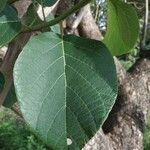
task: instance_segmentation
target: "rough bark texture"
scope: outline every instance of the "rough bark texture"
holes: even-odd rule
[[[110,139],[112,141],[113,149],[118,150],[142,150],[143,148],[143,136],[144,128],[146,123],[148,110],[150,107],[150,60],[146,59],[140,59],[135,65],[129,73],[127,73],[126,77],[120,86],[120,89],[118,98],[115,105],[108,118],[103,126],[103,129],[105,133]]]

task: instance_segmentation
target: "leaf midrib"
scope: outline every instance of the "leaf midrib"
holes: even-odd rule
[[[64,43],[63,34],[61,37],[62,50],[63,58],[64,62],[63,60],[64,64],[63,62],[64,68],[64,73],[65,87],[65,99],[64,97],[65,101],[65,108],[67,108],[67,103],[66,98],[67,94],[66,96],[67,92],[66,94],[67,90],[67,85],[66,72],[66,63],[65,52]],[[65,117],[65,127],[66,141],[67,139],[67,121]],[[67,109],[65,109],[66,117],[67,115]],[[66,142],[67,144],[67,141]]]

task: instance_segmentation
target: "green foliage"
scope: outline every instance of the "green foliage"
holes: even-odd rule
[[[26,20],[24,20],[23,24],[24,24],[29,27],[31,27],[37,24],[39,24],[43,22],[39,17],[37,13],[37,7],[39,7],[34,4],[31,4],[28,9],[27,13],[26,14]]]
[[[7,2],[7,0],[0,0],[0,12],[4,9]]]
[[[46,148],[44,148],[43,143],[35,138],[35,137],[28,129],[21,120],[16,121],[16,119],[14,115],[9,110],[5,109],[6,110],[1,110],[0,115],[0,150],[46,150]]]
[[[6,6],[4,10],[0,13],[0,47],[6,44],[12,40],[21,30],[21,24],[17,16],[17,12],[16,11],[13,7],[9,6]]]
[[[130,53],[119,56],[118,58],[123,66],[127,71],[134,65],[139,57],[139,51],[138,47],[135,48],[130,51]]]
[[[119,55],[124,54],[130,51],[134,46],[137,40],[139,31],[139,27],[138,18],[136,12],[133,7],[125,3],[120,0],[108,0],[108,18],[107,31],[104,40],[104,42],[109,49],[113,55]]]
[[[18,98],[24,118],[33,130],[49,145],[56,150],[63,149],[67,149],[67,138],[71,139],[72,143],[68,148],[69,150],[77,149],[81,149],[84,145],[96,132],[106,119],[115,101],[117,94],[117,82],[115,66],[111,55],[105,46],[101,42],[89,39],[86,39],[75,36],[64,36],[63,38],[51,32],[42,34],[31,39],[25,47],[19,57],[15,65],[14,72],[14,81]]]

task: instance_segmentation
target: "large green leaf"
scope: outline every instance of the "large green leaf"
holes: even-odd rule
[[[58,0],[35,0],[43,6],[50,6],[54,5],[57,1]]]
[[[0,12],[3,10],[7,2],[7,0],[0,0]]]
[[[117,93],[117,83],[115,66],[111,55],[105,46],[101,42],[89,39],[80,38],[72,35],[66,36],[62,39],[60,36],[53,33],[45,33],[32,38],[25,47],[19,57],[15,65],[14,72],[14,82],[18,99],[20,104],[23,115],[26,121],[35,132],[54,150],[65,150],[63,149],[77,150],[81,149],[84,145],[96,132],[105,120],[115,101]],[[67,138],[71,140],[72,144],[67,147]]]
[[[6,6],[4,10],[0,13],[0,47],[6,44],[12,40],[21,30],[21,24],[17,17],[17,13],[15,9],[10,6]]]
[[[106,35],[103,42],[105,43],[113,55],[120,55],[129,52],[134,46],[138,37],[139,30],[139,26],[138,19],[136,12],[132,6],[125,3],[120,0],[108,0],[108,19],[107,30]]]

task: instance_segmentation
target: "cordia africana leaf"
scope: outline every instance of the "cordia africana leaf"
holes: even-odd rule
[[[64,36],[63,39],[61,36],[51,32],[52,33],[45,33],[32,38],[22,51],[17,60],[14,69],[14,82],[18,100],[19,101],[22,113],[27,123],[34,132],[48,145],[55,150],[80,150],[91,137],[93,136],[103,123],[107,117],[115,101],[117,94],[117,83],[116,72],[113,58],[104,44],[98,41],[83,38],[71,35]],[[71,145],[67,145],[67,138],[71,141]]]
[[[126,53],[130,51],[134,46],[137,40],[139,31],[139,24],[137,14],[134,8],[130,5],[125,3],[120,0],[107,0],[108,2],[108,14],[107,27],[107,31],[103,42],[104,42],[109,49],[112,54],[116,56],[117,55],[125,54]]]
[[[31,27],[41,23],[43,23],[43,22],[38,15],[37,12],[36,8],[39,7],[34,4],[31,4],[28,8],[27,12],[26,13],[25,19],[23,20],[24,22],[22,23],[26,26],[27,26]]]
[[[6,44],[10,42],[13,38],[15,38],[16,35],[19,34],[20,30],[21,32],[21,24],[19,20],[18,19],[16,10],[12,7],[10,6],[6,6],[4,10],[0,13],[0,47],[1,47]]]

